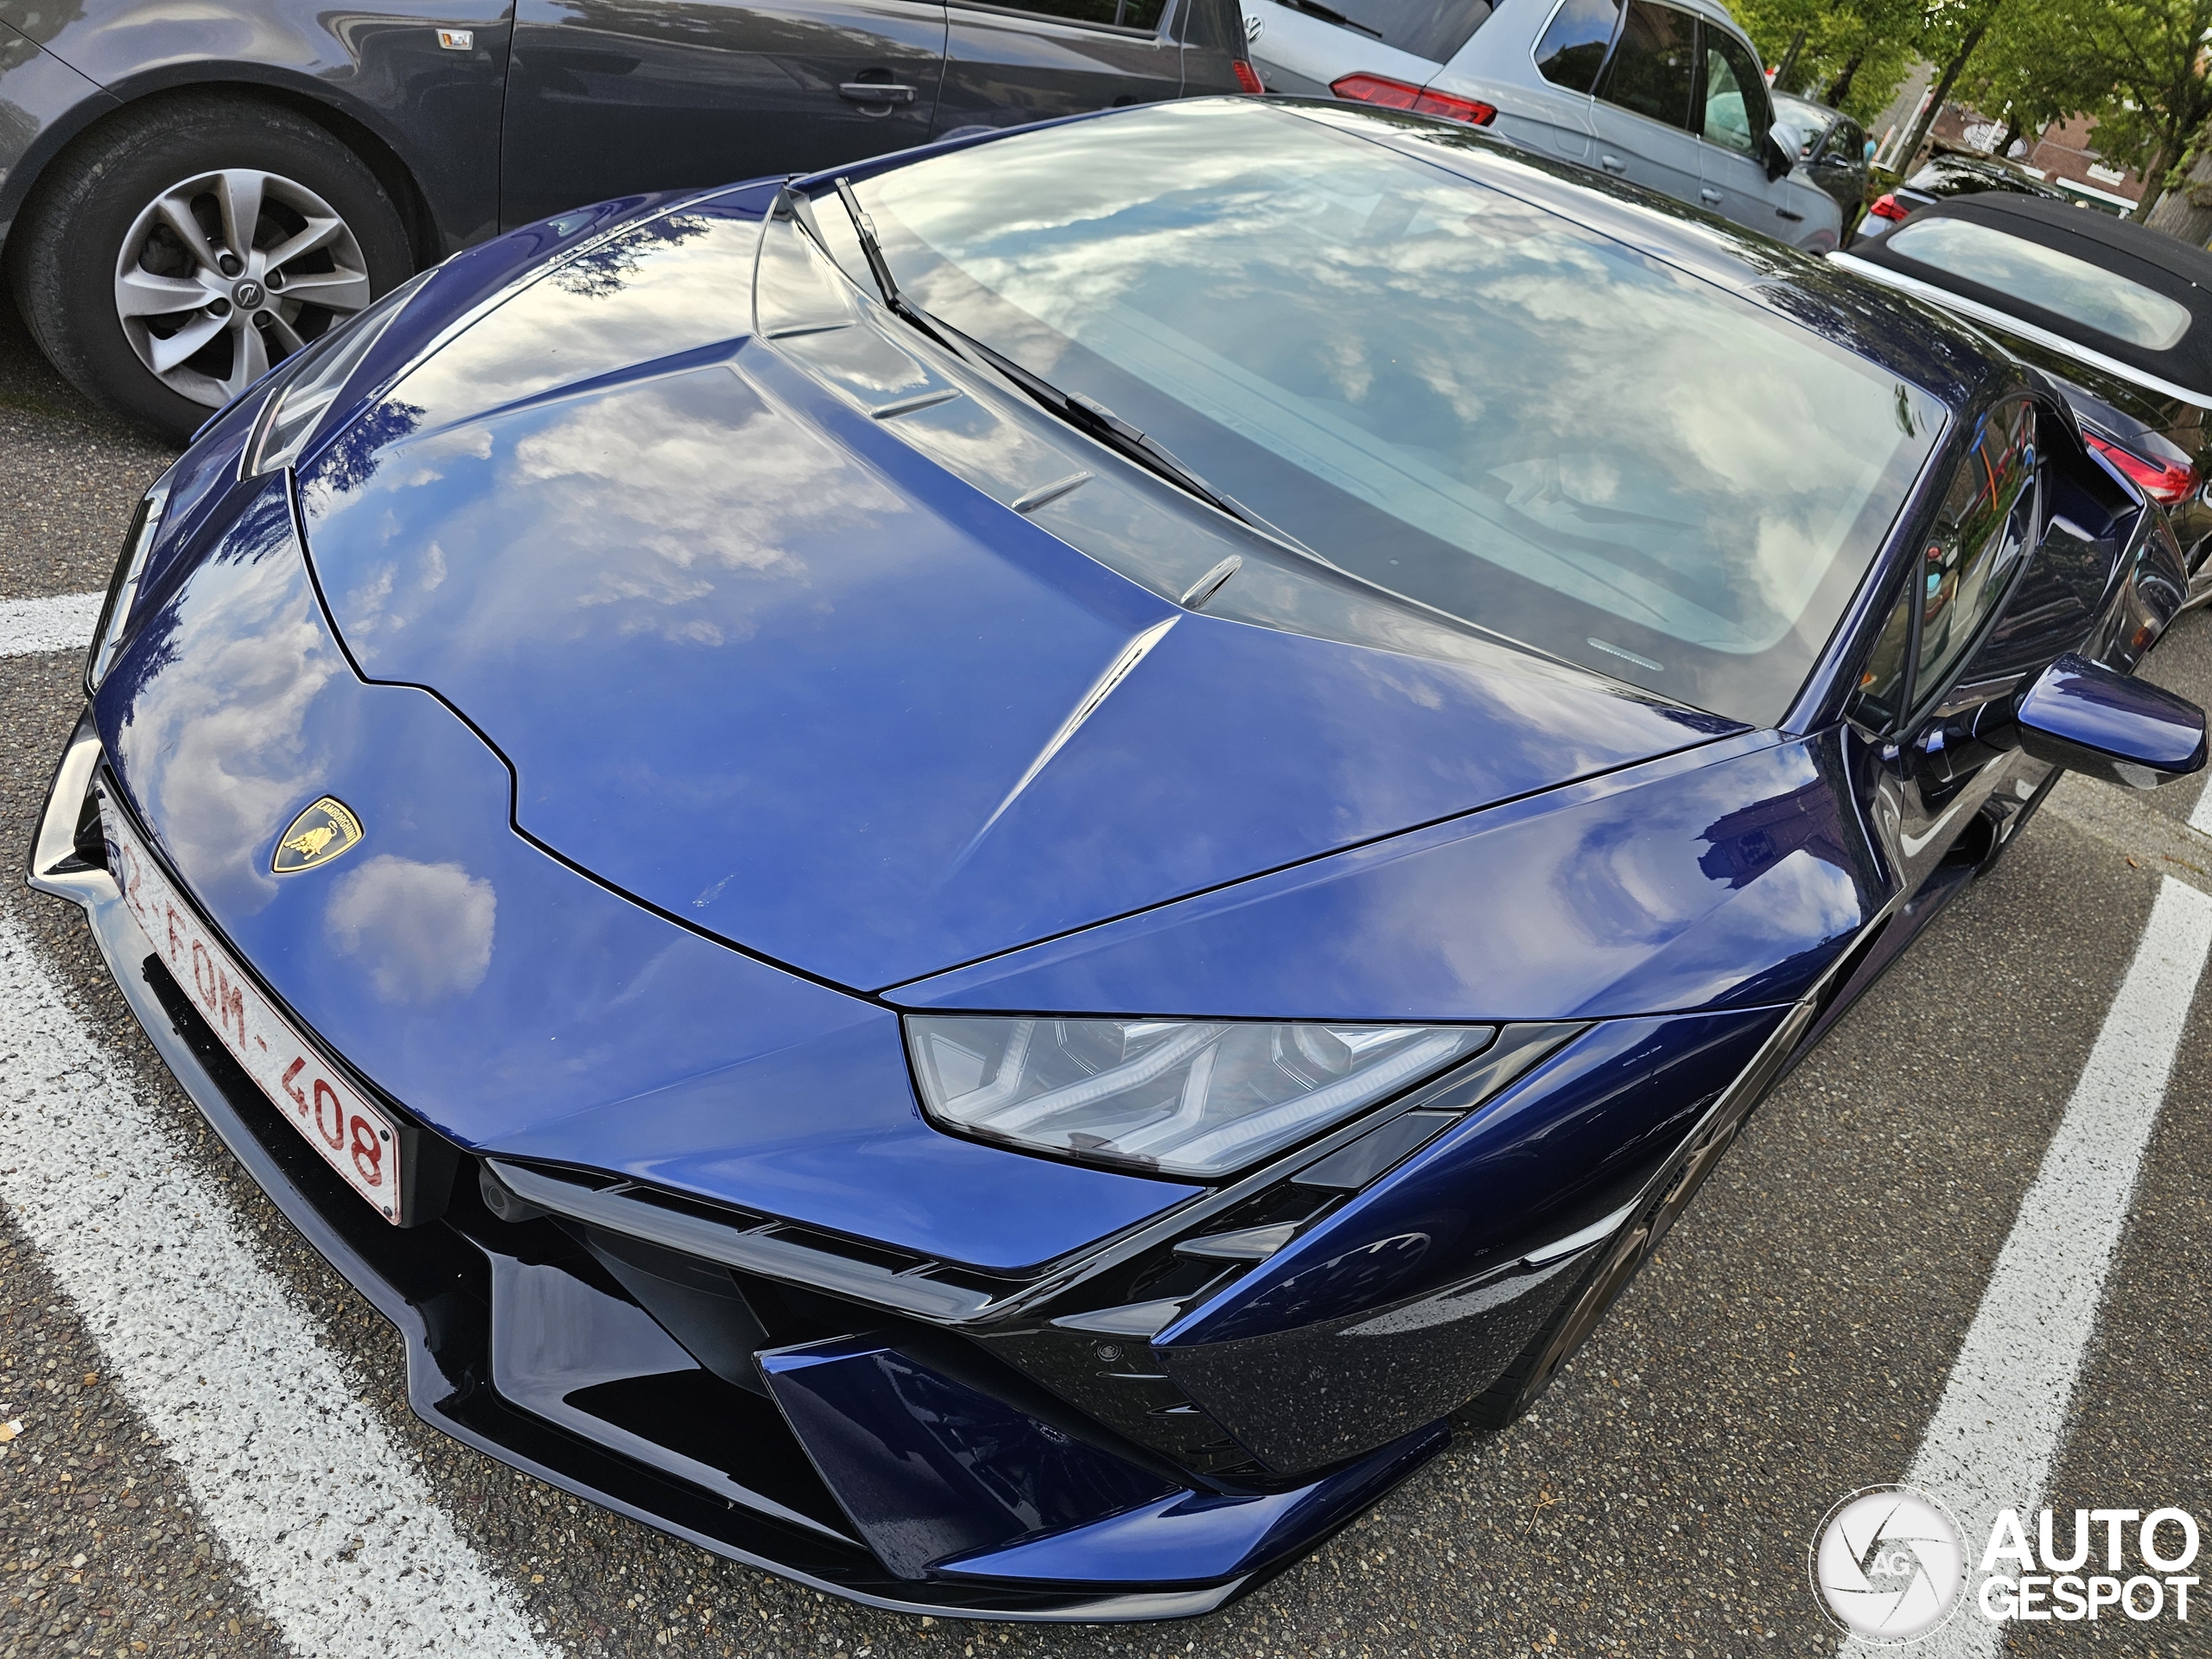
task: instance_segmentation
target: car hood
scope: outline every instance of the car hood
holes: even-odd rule
[[[517,826],[602,881],[700,930],[837,985],[873,990],[1702,741],[1733,727],[1444,623],[1272,547],[1037,415],[919,356],[843,297],[786,340],[747,326],[757,219],[733,209],[633,232],[627,252],[526,286],[399,380],[302,469],[299,493],[309,555],[343,643],[365,677],[428,688],[464,715],[514,768]],[[1208,612],[1188,612],[1162,592],[1234,551],[1250,563]],[[1024,513],[1010,503],[1077,470],[1092,479],[1057,505]]]

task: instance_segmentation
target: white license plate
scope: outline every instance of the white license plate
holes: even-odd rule
[[[266,1001],[168,882],[162,870],[115,811],[103,805],[103,822],[111,868],[128,907],[156,953],[232,1054],[311,1147],[382,1216],[397,1225],[402,1220],[400,1146],[395,1124],[344,1081]]]

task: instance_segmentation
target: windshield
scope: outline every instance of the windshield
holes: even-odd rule
[[[1834,112],[1785,95],[1774,95],[1772,99],[1777,118],[1796,128],[1802,141],[1802,153],[1810,154],[1816,149],[1834,118]]]
[[[2160,352],[2177,344],[2192,322],[2190,309],[2176,300],[2076,257],[1982,224],[1958,219],[1923,218],[1891,233],[1891,252],[2050,312],[2129,345]]]
[[[1101,167],[1103,128],[1087,124],[1039,131],[899,168],[860,187],[902,287],[917,302],[1065,390],[1096,398],[1171,448],[1190,467],[1350,572],[1510,638],[1686,702],[1761,725],[1777,719],[1812,664],[1930,448],[1942,413],[1932,400],[1792,322],[1539,208],[1351,133],[1286,109],[1240,101],[1166,105],[1110,119],[1112,167]]]

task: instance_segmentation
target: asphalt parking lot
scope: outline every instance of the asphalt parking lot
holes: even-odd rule
[[[1530,1419],[1501,1434],[1469,1433],[1358,1525],[1227,1611],[1180,1624],[1077,1629],[918,1620],[836,1603],[581,1504],[423,1429],[406,1412],[398,1341],[245,1179],[166,1075],[106,981],[75,908],[7,882],[0,906],[16,1006],[0,1027],[0,1115],[22,1115],[42,1091],[108,1086],[178,1158],[192,1207],[170,1210],[175,1249],[252,1263],[319,1343],[344,1392],[313,1408],[434,1497],[419,1577],[350,1573],[359,1543],[340,1536],[285,1552],[254,1517],[317,1474],[279,1445],[254,1444],[224,1463],[185,1446],[167,1395],[137,1389],[153,1346],[193,1340],[134,1325],[136,1304],[105,1302],[22,1216],[0,1205],[0,1424],[22,1425],[0,1448],[0,1656],[471,1651],[550,1655],[904,1655],[1833,1654],[1837,1642],[1807,1586],[1807,1544],[1825,1511],[1853,1489],[1907,1478],[2060,1121],[2074,1098],[2166,883],[2212,893],[2212,839],[2188,827],[2200,786],[2126,798],[2069,779],[1999,869],[1962,898],[1764,1106],[1660,1254]],[[2212,1512],[2212,999],[2196,994],[2076,1378],[1985,1423],[1993,1445],[2030,1438],[2037,1409],[2060,1428],[2043,1504]],[[130,505],[166,454],[85,407],[0,316],[0,602],[90,592],[104,585]],[[0,837],[17,868],[54,760],[78,713],[80,651],[0,657]],[[2014,1652],[2212,1653],[2212,1605],[2190,1621],[2022,1625]],[[2195,613],[2158,649],[2149,677],[2212,701],[2212,620]],[[314,1521],[346,1533],[365,1500],[336,1479]],[[250,1377],[194,1376],[209,1412],[252,1392]],[[96,1033],[81,1062],[63,1066],[37,1033]],[[28,983],[49,986],[62,1024],[34,1022],[22,999]],[[2030,1325],[2018,1344],[2043,1361],[2063,1334]],[[298,1370],[301,1355],[268,1351],[271,1375]]]

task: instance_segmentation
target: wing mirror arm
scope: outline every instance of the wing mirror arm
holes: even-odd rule
[[[2037,760],[2134,789],[2152,789],[2203,769],[2207,760],[2206,717],[2202,709],[2183,698],[2133,677],[2119,674],[2069,652],[2039,676],[2014,702],[2012,715],[2020,748]]]

